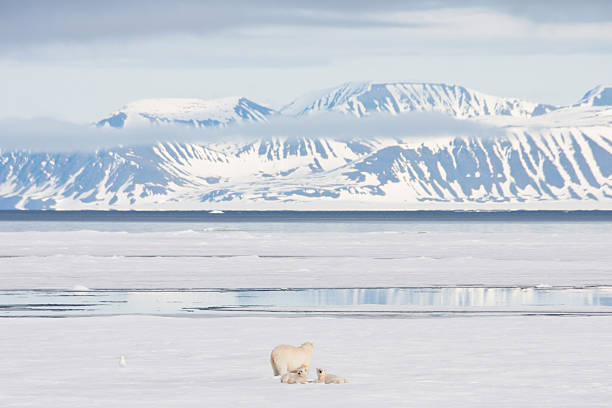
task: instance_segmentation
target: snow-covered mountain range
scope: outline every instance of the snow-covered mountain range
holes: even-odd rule
[[[339,87],[310,94],[297,99],[282,109],[285,114],[299,115],[310,114],[323,111],[337,111],[361,117],[377,112],[384,112],[396,115],[408,112],[428,112],[433,111],[445,113],[454,117],[462,119],[493,115],[504,115],[520,117],[527,117],[544,114],[556,108],[553,106],[524,101],[514,98],[501,98],[488,95],[455,85],[424,83],[384,83],[362,82],[360,83],[346,83]]]
[[[97,122],[96,126],[107,126],[118,128],[133,126],[154,124],[163,125],[188,125],[196,127],[214,127],[225,126],[246,121],[266,121],[267,117],[274,114],[274,110],[258,104],[243,97],[230,97],[212,100],[207,100],[191,98],[167,98],[139,100],[131,103],[116,111],[112,115]]]
[[[124,132],[133,127],[186,126],[198,128],[243,126],[253,122],[265,123],[289,115],[298,127],[301,121],[323,112],[339,112],[360,122],[374,115],[380,120],[417,112],[432,112],[495,130],[495,136],[471,135],[450,130],[434,137],[409,137],[377,135],[370,137],[340,138],[311,134],[295,137],[274,136],[209,142],[163,142],[142,146],[124,146],[88,152],[66,153],[15,151],[0,151],[0,209],[196,209],[219,208],[250,209],[280,208],[297,209],[510,208],[612,208],[612,88],[600,86],[590,91],[573,105],[562,107],[487,95],[456,85],[420,83],[368,83],[347,84],[301,97],[277,111],[243,98],[228,98],[211,101],[195,99],[158,99],[133,102],[95,124],[100,127],[118,128],[117,132]]]

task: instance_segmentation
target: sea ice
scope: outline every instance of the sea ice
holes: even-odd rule
[[[548,406],[581,407],[609,406],[612,396],[611,376],[612,328],[609,316],[573,317],[474,317],[383,319],[308,317],[169,318],[145,316],[120,316],[56,319],[0,319],[0,348],[2,352],[0,402],[2,407],[181,407],[313,407],[345,405],[352,407],[537,407]],[[272,348],[279,343],[299,344],[309,339],[315,342],[312,367],[327,367],[351,380],[339,387],[311,384],[289,387],[273,377],[269,359]],[[129,370],[118,366],[116,355],[129,355]],[[316,378],[315,370],[311,370],[309,381]]]

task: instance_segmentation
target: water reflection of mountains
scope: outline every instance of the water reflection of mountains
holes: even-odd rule
[[[477,287],[440,287],[436,288],[328,288],[306,289],[262,289],[240,290],[215,289],[199,290],[118,290],[80,291],[0,291],[0,317],[40,316],[118,315],[127,314],[177,315],[221,311],[257,310],[262,311],[303,311],[314,310],[323,312],[339,309],[345,312],[368,309],[374,312],[382,307],[398,312],[421,311],[425,309],[468,312],[472,310],[513,311],[519,310],[536,312],[545,310],[549,313],[557,311],[591,312],[612,311],[612,287],[559,288]],[[67,308],[66,303],[79,306],[74,308]],[[71,302],[66,302],[68,296]]]

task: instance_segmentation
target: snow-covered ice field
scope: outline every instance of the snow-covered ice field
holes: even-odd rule
[[[0,318],[0,407],[223,407],[316,406],[519,407],[609,407],[612,396],[612,315],[549,316],[511,315],[406,315],[358,317],[340,314],[314,317],[301,314],[209,314],[204,317],[168,317],[139,315],[51,318]],[[83,288],[282,288],[438,286],[567,286],[612,285],[611,223],[472,223],[252,224],[171,224],[7,223],[0,223],[0,290],[55,288],[60,289]],[[323,367],[352,381],[344,385],[284,385],[272,376],[268,354],[277,343],[299,344],[310,339],[316,343],[310,379],[314,379],[314,368]],[[119,356],[126,356],[127,368],[119,367]]]
[[[305,407],[349,406],[354,407],[608,407],[612,398],[612,331],[609,317],[481,317],[422,319],[289,318],[178,318],[120,316],[106,317],[55,319],[1,319],[0,406],[7,407]],[[268,353],[279,343],[298,344],[306,340],[314,340],[313,367],[326,367],[330,372],[348,377],[351,383],[340,385],[284,385],[272,376]],[[119,355],[126,355],[127,368],[119,367]]]
[[[64,224],[38,227],[47,231],[22,230],[34,227],[25,222],[11,227],[0,225],[0,289],[25,288],[71,288],[77,284],[92,288],[148,288],[349,287],[467,285],[507,286],[520,285],[533,286],[537,285],[570,286],[612,284],[612,223],[518,223],[506,224],[432,223],[325,224],[218,224],[150,225],[142,226],[126,225]]]

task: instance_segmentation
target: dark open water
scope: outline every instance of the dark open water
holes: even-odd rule
[[[36,211],[2,210],[0,214],[0,221],[15,221],[108,222],[361,222],[396,222],[400,221],[483,222],[594,222],[603,221],[612,222],[612,211],[595,210],[591,211],[560,211],[556,210],[538,211],[376,211],[226,211],[219,213],[208,211]]]

